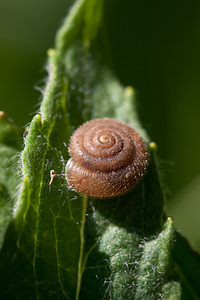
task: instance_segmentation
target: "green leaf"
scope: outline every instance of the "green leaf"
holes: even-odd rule
[[[14,200],[16,196],[16,189],[19,184],[20,180],[19,176],[17,176],[17,155],[20,148],[21,138],[22,132],[4,112],[0,111],[0,249],[4,239],[4,237],[8,224],[12,218],[12,208],[14,204]]]
[[[49,74],[39,114],[33,117],[21,156],[22,179],[21,188],[14,210],[14,216],[8,227],[3,247],[0,254],[1,286],[1,296],[5,299],[26,299],[30,298],[37,299],[173,299],[179,299],[183,296],[197,297],[198,293],[197,284],[188,287],[183,277],[192,278],[191,270],[177,267],[177,256],[172,254],[172,249],[177,249],[172,219],[166,217],[163,211],[164,198],[161,186],[155,154],[155,144],[150,142],[138,119],[134,90],[130,87],[124,88],[106,64],[98,51],[97,44],[103,16],[103,0],[82,0],[76,2],[57,34],[55,48],[48,51],[48,64]],[[72,132],[81,124],[90,118],[112,117],[125,122],[134,127],[141,134],[149,149],[150,161],[147,175],[137,187],[125,195],[111,199],[93,199],[69,189],[64,176],[66,163],[69,157],[67,149]],[[191,259],[197,260],[197,258],[190,253]],[[199,274],[197,270],[195,276]]]
[[[175,266],[179,273],[181,278],[182,288],[182,293],[186,299],[199,299],[200,291],[199,281],[200,275],[200,257],[198,253],[193,250],[185,238],[181,236],[178,232],[175,232],[175,242],[174,246],[172,250],[172,256]]]
[[[158,237],[144,244],[143,254],[142,255],[138,272],[137,285],[135,296],[136,299],[140,299],[148,297],[153,299],[154,297],[159,298],[162,294],[162,292],[166,293],[166,290],[169,284],[165,282],[165,277],[169,268],[170,261],[171,249],[173,241],[174,230],[173,226],[173,222],[169,217],[162,231],[158,236]],[[175,290],[176,299],[180,299],[181,291],[180,286],[177,286]],[[173,296],[173,292],[169,295]],[[176,286],[175,282],[172,284]]]

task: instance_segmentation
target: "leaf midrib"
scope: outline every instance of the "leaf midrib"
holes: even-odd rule
[[[76,295],[75,299],[78,300],[79,298],[79,297],[81,286],[82,277],[84,269],[85,264],[84,263],[84,244],[85,242],[84,233],[86,218],[87,205],[88,201],[88,197],[85,195],[83,195],[82,198],[83,207],[82,212],[82,221],[80,231],[80,252],[78,264],[77,284]]]

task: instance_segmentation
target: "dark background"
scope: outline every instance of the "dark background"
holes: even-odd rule
[[[106,12],[105,27],[110,43],[115,71],[123,84],[135,86],[138,97],[138,105],[140,117],[152,140],[157,143],[160,168],[165,188],[167,201],[167,213],[175,217],[177,227],[188,237],[195,248],[200,250],[200,237],[199,233],[200,223],[200,101],[200,1],[182,1],[116,0],[108,0],[106,4]],[[55,34],[70,5],[75,1],[63,0],[8,0],[1,0],[0,5],[0,110],[4,110],[18,125],[23,126],[28,124],[38,109],[41,98],[41,94],[34,88],[42,85],[45,79],[46,52],[48,48],[53,47]]]

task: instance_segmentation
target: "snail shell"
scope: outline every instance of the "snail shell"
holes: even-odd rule
[[[95,119],[87,122],[81,126],[76,130],[71,138],[69,149],[71,157],[68,161],[66,167],[66,178],[69,185],[75,190],[89,196],[98,197],[112,197],[124,193],[135,186],[144,177],[148,162],[148,153],[147,148],[139,134],[134,129],[122,122],[109,118],[104,118],[100,119]]]

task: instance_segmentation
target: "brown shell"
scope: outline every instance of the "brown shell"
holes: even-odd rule
[[[148,153],[147,148],[139,134],[134,129],[122,122],[109,118],[104,118],[100,119],[95,119],[87,122],[81,126],[76,130],[71,138],[69,149],[71,157],[68,161],[66,167],[66,178],[69,185],[75,190],[89,196],[98,197],[113,197],[124,193],[135,186],[144,177],[148,162]]]

